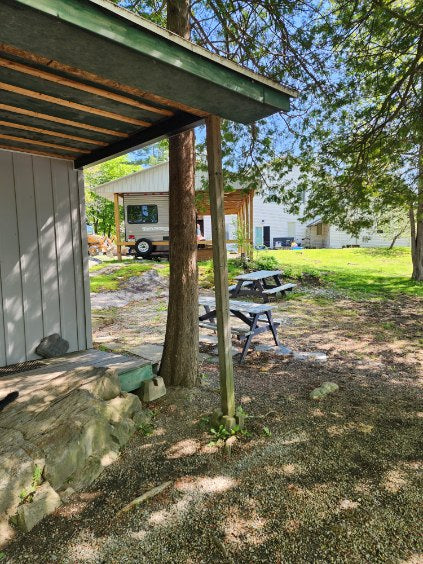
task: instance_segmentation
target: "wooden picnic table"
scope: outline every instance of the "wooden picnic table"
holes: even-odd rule
[[[231,315],[244,322],[245,327],[231,327],[231,332],[237,336],[238,340],[245,341],[241,354],[240,363],[244,361],[254,336],[267,331],[271,331],[276,345],[280,346],[277,334],[277,328],[281,323],[275,322],[272,317],[272,305],[229,300],[229,307]],[[204,307],[205,313],[199,316],[199,326],[217,331],[216,316],[216,303],[214,297],[206,297],[204,296],[199,298],[199,304]]]
[[[269,296],[279,293],[284,294],[288,291],[291,291],[296,285],[291,283],[283,284],[281,279],[282,271],[278,270],[271,271],[267,270],[261,270],[236,276],[237,283],[229,287],[229,291],[232,298],[249,295],[261,297],[266,304],[269,300]]]

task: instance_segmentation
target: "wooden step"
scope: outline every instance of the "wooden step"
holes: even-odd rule
[[[286,284],[272,288],[266,289],[261,293],[268,295],[275,294],[279,292],[284,292],[288,290],[290,291],[297,286],[295,285],[297,284],[288,283],[290,284]]]

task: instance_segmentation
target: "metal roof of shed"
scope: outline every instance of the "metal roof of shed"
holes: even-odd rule
[[[289,110],[289,98],[297,95],[295,91],[275,83],[199,47],[105,0],[0,0],[0,148],[21,151],[72,160],[79,167],[116,155],[194,126],[211,113],[241,123],[249,123],[278,112]]]

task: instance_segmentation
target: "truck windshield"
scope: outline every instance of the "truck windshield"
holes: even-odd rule
[[[137,224],[154,223],[158,223],[158,210],[157,205],[127,205],[127,220],[129,224]]]

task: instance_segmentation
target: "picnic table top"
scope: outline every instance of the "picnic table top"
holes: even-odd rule
[[[273,271],[263,270],[259,270],[261,271],[257,271],[239,275],[235,277],[238,280],[248,281],[252,281],[261,280],[269,277],[276,276],[282,274],[282,271],[278,270]]]
[[[271,310],[274,306],[267,303],[261,303],[261,304],[250,302],[244,302],[236,300],[229,300],[229,306],[231,311],[245,312],[255,314],[259,313],[263,313]],[[215,298],[207,296],[200,296],[199,301],[199,305],[207,306],[213,308],[215,307]]]

